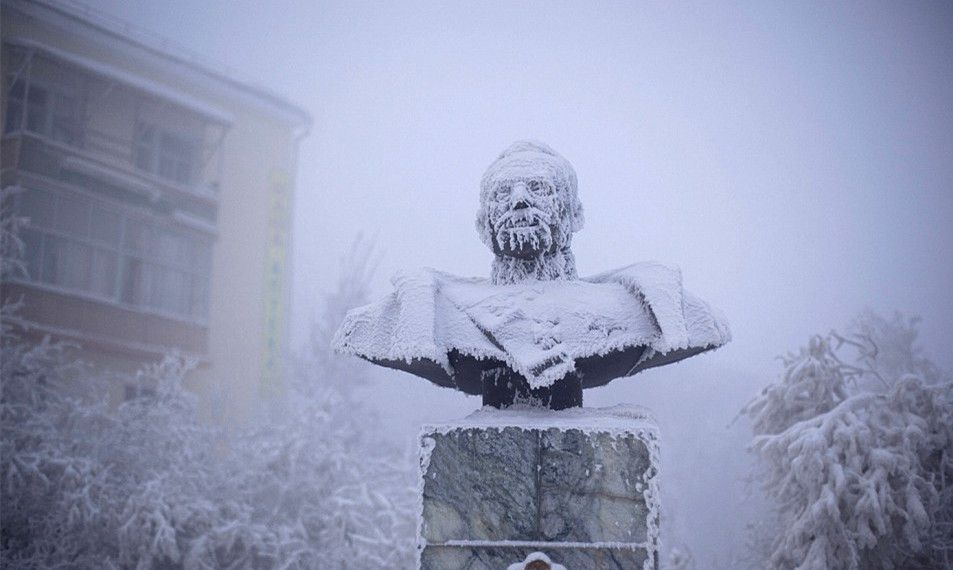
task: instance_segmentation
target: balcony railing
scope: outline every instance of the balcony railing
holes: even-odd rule
[[[81,143],[80,148],[89,153],[103,158],[104,160],[114,162],[119,166],[126,168],[134,168],[133,140],[109,135],[93,129],[85,129],[80,139]]]
[[[193,174],[193,182],[184,183],[161,176],[157,173],[141,169],[136,165],[133,140],[109,134],[95,129],[86,128],[77,131],[66,141],[42,134],[24,130],[9,133],[4,136],[4,145],[16,142],[19,149],[17,159],[19,165],[39,174],[51,175],[50,168],[66,168],[99,178],[105,178],[116,185],[138,193],[155,197],[167,191],[198,199],[210,204],[217,204],[217,192],[218,184],[216,178],[204,172],[202,168],[195,168],[200,172]]]

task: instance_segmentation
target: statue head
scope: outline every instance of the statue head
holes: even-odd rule
[[[518,141],[503,151],[487,169],[481,183],[481,199],[476,225],[483,242],[491,248],[498,260],[509,260],[523,266],[546,263],[548,258],[569,255],[572,234],[582,228],[584,221],[582,207],[577,195],[577,179],[572,165],[546,144],[533,141]],[[558,277],[543,271],[536,278]]]

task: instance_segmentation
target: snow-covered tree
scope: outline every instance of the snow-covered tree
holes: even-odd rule
[[[313,549],[304,566],[337,569],[373,567],[397,568],[412,567],[415,541],[413,460],[381,444],[380,429],[372,412],[356,398],[355,388],[367,383],[371,365],[333,353],[330,340],[350,307],[366,302],[367,286],[375,264],[374,249],[358,239],[342,262],[338,287],[326,297],[322,315],[312,324],[310,349],[296,360],[296,372],[277,417],[263,430],[253,430],[240,461],[261,461],[269,474],[246,489],[259,509],[295,514]]]
[[[140,381],[156,386],[155,393],[114,406],[89,395],[106,394],[108,379],[95,374],[69,358],[66,345],[46,341],[27,343],[11,317],[16,307],[4,306],[0,367],[3,391],[0,400],[0,559],[13,568],[157,568],[210,569],[407,567],[412,562],[414,542],[410,460],[382,446],[372,435],[372,415],[354,396],[352,386],[368,372],[358,364],[343,362],[329,352],[327,326],[361,298],[369,267],[368,249],[361,246],[327,305],[324,319],[317,322],[313,348],[300,361],[280,410],[250,429],[224,430],[200,420],[193,395],[182,386],[191,364],[173,355],[142,371]],[[4,225],[6,244],[17,244],[14,225]],[[4,270],[18,266],[4,261]]]
[[[807,569],[942,568],[953,564],[950,536],[953,504],[953,383],[922,355],[916,345],[918,321],[898,315],[888,319],[866,312],[849,327],[848,333],[814,337],[797,353],[783,357],[784,371],[780,380],[769,386],[742,410],[751,420],[756,437],[750,447],[761,461],[765,492],[776,502],[779,531],[771,543],[769,567]]]

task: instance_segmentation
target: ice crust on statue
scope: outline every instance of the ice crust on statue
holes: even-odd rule
[[[582,229],[584,224],[583,207],[578,197],[576,173],[569,162],[545,144],[532,141],[519,141],[507,148],[487,169],[481,181],[480,205],[476,220],[476,229],[481,239],[495,254],[491,279],[494,284],[511,284],[533,279],[548,280],[577,278],[575,259],[570,248],[572,234]]]
[[[459,277],[429,268],[399,274],[392,279],[394,291],[382,300],[350,311],[334,340],[336,350],[426,378],[436,384],[480,395],[484,390],[480,368],[488,360],[504,363],[526,379],[530,389],[544,388],[573,373],[587,389],[656,366],[668,364],[723,345],[731,339],[726,320],[704,302],[683,289],[680,270],[655,262],[638,263],[587,278],[578,278],[570,243],[573,233],[583,228],[583,208],[578,198],[576,176],[571,164],[544,143],[521,141],[510,146],[489,166],[481,182],[481,197],[476,226],[481,239],[495,254],[490,279]]]
[[[416,374],[442,386],[453,387],[472,394],[480,394],[483,386],[472,383],[459,385],[451,362],[453,354],[503,361],[526,378],[533,388],[548,386],[571,371],[581,375],[584,389],[602,385],[616,377],[632,375],[644,369],[679,360],[726,343],[731,338],[727,325],[706,303],[682,289],[680,271],[657,263],[641,263],[583,280],[535,281],[511,285],[494,285],[484,279],[462,278],[427,268],[393,278],[394,291],[383,300],[351,311],[334,341],[339,350]],[[592,367],[591,361],[598,356],[615,364],[604,373],[593,368],[606,368],[608,361]]]

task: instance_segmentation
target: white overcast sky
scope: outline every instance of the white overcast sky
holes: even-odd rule
[[[777,370],[773,356],[802,344],[809,334],[840,326],[864,307],[923,315],[924,343],[941,364],[952,367],[953,301],[953,10],[948,3],[910,2],[687,4],[618,2],[505,2],[388,3],[236,0],[98,0],[91,6],[143,27],[234,68],[310,110],[316,125],[301,149],[295,222],[295,331],[300,339],[321,292],[333,285],[338,259],[357,231],[376,236],[385,253],[374,291],[385,294],[389,275],[399,268],[426,265],[466,275],[488,275],[490,256],[473,229],[480,174],[497,153],[514,139],[531,137],[547,141],[575,165],[588,223],[573,242],[582,275],[647,258],[680,265],[687,288],[724,310],[736,340],[707,361],[763,375]]]

